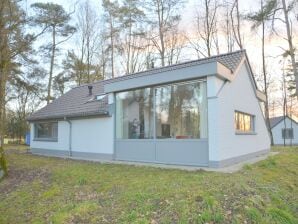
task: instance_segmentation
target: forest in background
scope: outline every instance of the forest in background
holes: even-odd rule
[[[264,112],[268,126],[270,117],[285,114],[298,118],[298,104],[295,92],[298,62],[295,58],[297,43],[298,3],[294,0],[261,0],[256,2],[256,7],[251,11],[243,10],[240,0],[200,0],[190,1],[196,6],[185,21],[185,8],[189,1],[183,0],[129,0],[77,1],[68,7],[54,3],[35,2],[29,5],[26,0],[1,0],[0,5],[0,134],[2,144],[4,136],[22,138],[28,129],[26,118],[32,113],[61,95],[73,87],[99,80],[111,78],[157,67],[170,65],[189,60],[201,58],[247,48],[248,52],[254,52],[251,60],[258,86],[267,96]],[[272,53],[272,44],[281,49],[277,55]],[[256,40],[254,49],[252,49],[252,37]],[[272,67],[272,57],[276,63]]]

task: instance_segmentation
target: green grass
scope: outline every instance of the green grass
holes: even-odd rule
[[[26,153],[26,147],[9,146],[6,150],[6,155],[9,171],[9,176],[0,182],[0,223],[236,223],[262,223],[266,224],[279,223],[285,224],[298,223],[298,148],[273,148],[280,153],[256,164],[245,166],[241,171],[231,174],[201,171],[191,172],[179,170],[169,170],[150,167],[137,167],[125,165],[105,164],[94,163],[36,156]]]

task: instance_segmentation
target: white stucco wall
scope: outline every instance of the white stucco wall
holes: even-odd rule
[[[113,117],[107,117],[105,118],[95,118],[89,119],[71,120],[72,124],[72,151],[83,152],[96,153],[113,154],[113,142],[114,136],[113,127],[114,129],[113,121]],[[62,150],[69,151],[69,126],[68,122],[64,121],[58,121],[58,142],[36,141],[34,139],[34,126],[32,122],[31,127],[31,148],[41,149],[58,150]]]
[[[274,144],[281,145],[285,144],[284,143],[284,139],[282,137],[282,129],[285,128],[284,122],[282,119],[282,121],[272,128],[272,133],[274,141]],[[298,125],[293,120],[292,124],[294,139],[292,139],[292,144],[294,145],[298,145]],[[291,121],[290,119],[286,117],[285,122],[286,120],[286,128],[291,128]],[[286,145],[290,145],[291,144],[291,140],[289,139],[285,139],[286,141],[285,140]]]
[[[113,128],[114,128],[113,123],[113,117],[108,117],[106,118],[95,118],[91,119],[73,120],[72,123],[72,151],[86,152],[99,153],[112,154],[113,152],[114,133]]]
[[[207,79],[208,90],[208,114],[209,132],[208,130],[209,138],[209,161],[219,161],[263,150],[268,150],[270,147],[270,140],[259,102],[255,95],[252,83],[245,63],[243,63],[238,73],[233,81],[224,83],[224,82],[215,77],[211,77]],[[235,110],[255,115],[255,135],[238,135],[235,133],[234,122],[234,114]]]

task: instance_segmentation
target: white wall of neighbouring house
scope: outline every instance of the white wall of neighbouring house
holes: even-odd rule
[[[58,124],[58,137],[57,141],[44,141],[36,140],[34,134],[34,123],[30,123],[30,146],[31,148],[40,149],[60,150],[68,150],[69,129],[69,124],[65,121],[59,121]]]
[[[274,144],[278,145],[282,145],[284,144],[284,140],[282,137],[282,129],[287,128],[291,128],[291,121],[287,116],[285,120],[286,121],[286,125],[284,124],[284,120],[283,120],[277,124],[277,125],[272,128],[272,133],[274,141]],[[294,121],[292,121],[293,135],[294,138],[292,139],[292,143],[290,139],[285,139],[285,141],[286,145],[290,145],[291,143],[294,145],[298,145],[298,124]]]
[[[72,151],[84,152],[99,153],[109,154],[113,154],[114,130],[113,117],[106,117],[102,118],[83,119],[79,120],[72,120]]]
[[[209,161],[220,161],[235,158],[249,154],[270,149],[270,138],[265,123],[260,104],[254,92],[253,81],[250,77],[248,65],[244,62],[231,82],[227,82],[212,80],[218,78],[207,79],[208,89],[208,106],[209,140]],[[247,113],[255,116],[255,134],[240,135],[236,134],[234,123],[234,114],[235,110]]]

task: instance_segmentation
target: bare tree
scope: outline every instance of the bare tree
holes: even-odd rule
[[[86,69],[87,75],[87,82],[90,83],[91,79],[90,77],[91,69],[95,52],[97,47],[98,47],[98,39],[100,38],[99,33],[98,16],[95,11],[90,4],[89,1],[86,1],[80,5],[79,8],[77,15],[77,26],[79,35],[80,49],[80,56],[81,64],[85,64],[87,65]]]
[[[287,34],[287,41],[289,46],[288,55],[290,56],[292,65],[293,71],[295,77],[296,85],[296,96],[298,96],[298,74],[297,67],[295,59],[295,49],[293,45],[293,37],[292,30],[290,26],[291,23],[290,22],[288,13],[296,2],[298,1],[291,1],[288,7],[285,0],[281,0],[282,2],[282,7],[284,14],[284,20],[283,22],[285,23]]]
[[[224,9],[223,13],[224,19],[224,23],[223,25],[225,37],[227,49],[228,52],[232,52],[234,48],[235,43],[233,34],[232,29],[232,23],[230,14],[231,10],[231,5],[229,1],[224,1],[223,8]]]
[[[284,52],[283,56],[286,57],[290,56],[292,66],[295,79],[296,96],[297,96],[298,88],[298,74],[297,67],[295,59],[295,52],[296,50],[293,41],[294,41],[293,30],[293,22],[297,22],[297,20],[292,21],[290,16],[289,14],[294,11],[295,7],[297,4],[297,0],[292,0],[287,3],[285,0],[265,0],[267,6],[268,6],[265,12],[266,16],[268,20],[271,20],[272,24],[272,28],[273,32],[279,36],[281,36],[277,30],[275,28],[275,21],[277,21],[281,22],[284,26],[286,31],[287,37],[281,37],[288,42],[288,49],[284,49],[283,48]],[[298,16],[293,13],[293,17],[297,17]],[[283,12],[280,15],[279,12]]]
[[[262,65],[263,81],[264,89],[264,93],[266,97],[265,107],[265,111],[264,111],[267,128],[270,135],[271,141],[271,145],[274,145],[273,138],[270,126],[269,115],[269,93],[268,95],[269,84],[268,75],[266,70],[265,47],[265,23],[269,20],[269,16],[268,12],[271,12],[272,9],[272,5],[267,3],[268,4],[264,4],[264,0],[261,0],[261,5],[260,10],[254,13],[250,14],[246,17],[253,22],[253,24],[252,29],[257,29],[260,25],[261,29],[261,39]]]
[[[145,5],[146,9],[150,12],[150,16],[148,16],[148,21],[152,26],[151,28],[153,32],[150,38],[152,42],[159,54],[162,66],[165,66],[166,60],[166,43],[168,36],[173,34],[172,32],[178,25],[181,19],[180,15],[179,10],[183,4],[183,0],[147,0]]]
[[[218,1],[214,0],[203,0],[201,1],[202,5],[201,8],[202,9],[197,12],[196,20],[197,30],[198,37],[197,38],[200,43],[202,39],[202,41],[205,47],[204,51],[206,52],[206,56],[210,57],[212,55],[212,51],[213,47],[217,48],[217,52],[218,51],[218,47],[216,47],[217,43],[216,37],[217,29],[216,24],[217,26],[217,13],[219,6]],[[196,48],[197,50],[200,48]],[[215,47],[214,45],[215,42]]]
[[[109,39],[109,43],[108,50],[110,53],[111,73],[112,78],[116,77],[115,76],[115,52],[117,47],[115,42],[116,42],[117,35],[119,35],[118,19],[119,17],[119,6],[117,2],[114,2],[110,0],[103,0],[102,4],[104,9],[104,18],[106,25],[106,39]]]
[[[166,52],[167,64],[170,65],[178,63],[183,47],[184,48],[186,40],[186,37],[180,33],[177,29],[173,29],[175,30],[172,30],[170,35],[166,38],[168,38],[166,42]]]
[[[142,22],[145,20],[145,15],[143,11],[140,6],[140,2],[136,0],[125,0],[122,5],[119,9],[119,21],[121,29],[120,36],[120,40],[121,44],[120,49],[122,58],[124,62],[124,69],[126,74],[132,73],[138,71],[137,67],[140,67],[136,65],[140,62],[141,53],[144,49],[145,32],[142,26]]]
[[[234,38],[240,49],[243,49],[243,43],[242,39],[241,30],[240,25],[241,27],[240,19],[239,2],[239,0],[234,0],[231,11],[230,10],[231,24],[232,22],[231,26]]]

